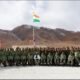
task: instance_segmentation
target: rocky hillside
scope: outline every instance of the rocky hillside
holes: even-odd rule
[[[80,41],[80,32],[69,31],[62,29],[57,28],[55,29],[44,28],[42,27],[38,28],[34,26],[28,25],[22,25],[20,26],[19,26],[15,28],[11,31],[5,30],[0,30],[0,40],[2,44],[0,44],[4,47],[9,47],[16,44],[18,45],[21,44],[19,45],[26,44],[32,44],[32,39],[33,39],[32,35],[33,37],[32,27],[36,28],[35,29],[35,40],[36,44],[53,44],[53,46],[56,42],[58,44],[59,43],[63,43],[67,42],[70,43],[68,42],[73,43],[78,43],[79,45]]]

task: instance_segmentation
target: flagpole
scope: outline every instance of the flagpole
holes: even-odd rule
[[[35,34],[34,25],[33,28],[33,47],[35,47]]]
[[[36,15],[33,11],[33,18],[34,16],[33,22],[40,22],[39,17],[40,16]],[[33,46],[35,47],[36,46],[35,39],[35,29],[33,25]]]
[[[0,50],[2,48],[1,41],[0,39]]]

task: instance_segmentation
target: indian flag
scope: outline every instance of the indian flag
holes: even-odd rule
[[[33,12],[33,22],[40,22],[40,16],[36,14]]]

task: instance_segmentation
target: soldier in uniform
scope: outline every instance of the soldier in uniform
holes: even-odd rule
[[[0,66],[2,63],[2,50],[0,50]]]
[[[33,56],[32,52],[29,52],[27,57],[28,61],[28,65],[33,65]]]
[[[39,65],[40,63],[40,56],[38,52],[35,52],[34,57],[34,59],[35,65]]]
[[[68,57],[68,65],[73,66],[74,64],[74,59],[75,59],[73,51],[71,51]]]
[[[80,62],[79,57],[80,59],[80,54],[79,50],[77,50],[74,52],[75,56],[75,65],[78,66]]]
[[[61,65],[65,65],[66,63],[66,56],[63,51],[60,56],[60,63]]]
[[[6,51],[7,57],[7,61],[9,66],[13,66],[14,64],[14,50],[13,49],[9,49]]]
[[[15,62],[16,66],[19,66],[21,64],[20,57],[18,54],[16,55],[15,56]]]
[[[41,53],[41,60],[40,64],[42,65],[46,64],[46,57],[44,53]]]
[[[54,61],[55,65],[59,65],[60,61],[60,58],[58,52],[56,52],[54,56]]]
[[[24,67],[27,63],[26,56],[27,55],[23,54],[21,56],[21,62]]]
[[[50,51],[47,56],[47,63],[48,65],[52,65],[53,55],[51,55]]]
[[[2,63],[5,68],[7,65],[7,59],[6,52],[4,50],[2,53]]]
[[[10,53],[7,57],[8,65],[11,66],[12,66],[14,61],[13,62],[13,58],[14,56]]]
[[[27,58],[26,53],[24,48],[21,52],[21,63],[23,66],[27,65]]]
[[[19,53],[16,51],[14,58],[15,65],[17,66],[21,65],[21,58],[20,53]]]

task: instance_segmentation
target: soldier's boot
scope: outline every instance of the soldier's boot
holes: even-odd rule
[[[49,65],[49,60],[47,58],[47,65]]]
[[[55,65],[57,65],[57,60],[55,60]]]
[[[28,65],[30,65],[30,60],[28,60]]]
[[[69,61],[68,64],[70,66],[74,65],[73,64],[73,61]]]
[[[68,61],[67,63],[68,67],[70,65],[70,61]]]
[[[43,65],[43,60],[41,60],[41,65]]]
[[[39,65],[39,60],[37,58],[35,61],[35,65]]]
[[[79,59],[77,58],[75,58],[75,63],[74,61],[75,65],[75,66],[79,66]]]
[[[72,59],[71,64],[72,67],[74,65],[74,61]]]
[[[45,59],[43,64],[45,65],[46,63]]]
[[[42,60],[40,60],[40,66],[42,64]]]
[[[40,65],[40,60],[38,60],[38,65]]]
[[[63,63],[65,66],[66,64],[66,60],[64,58]]]
[[[49,65],[51,65],[51,60],[49,60]]]
[[[41,60],[41,65],[43,65],[43,60]]]
[[[31,59],[28,60],[28,65],[31,65]]]
[[[18,66],[18,61],[16,61],[16,66]]]
[[[32,60],[30,58],[30,65],[32,65]]]
[[[30,58],[29,63],[29,65],[32,65],[32,60]]]
[[[62,65],[62,58],[60,61],[60,65]]]
[[[42,64],[40,59],[40,66]]]
[[[28,58],[27,65],[29,65],[29,60]]]
[[[8,61],[8,65],[10,66],[11,65],[11,61],[9,59]]]
[[[50,60],[50,65],[52,65],[52,60]]]
[[[64,60],[63,58],[60,62],[60,65],[64,65]]]
[[[5,61],[2,63],[4,67],[8,66],[6,65],[6,61]]]
[[[68,61],[68,66],[72,65],[71,64],[71,61]]]
[[[0,59],[0,67],[2,62]]]
[[[60,63],[59,60],[57,60],[57,64],[59,67]]]
[[[22,63],[18,60],[16,63],[16,66],[20,66],[21,64]]]
[[[24,66],[28,65],[26,64],[26,60],[23,60],[22,63],[23,67]]]
[[[35,62],[32,58],[31,60],[31,64],[32,66],[35,65]]]
[[[55,66],[57,62],[56,63],[56,58],[54,61]]]
[[[38,65],[37,58],[35,61],[35,65]]]
[[[13,60],[10,60],[10,66],[13,66]]]

